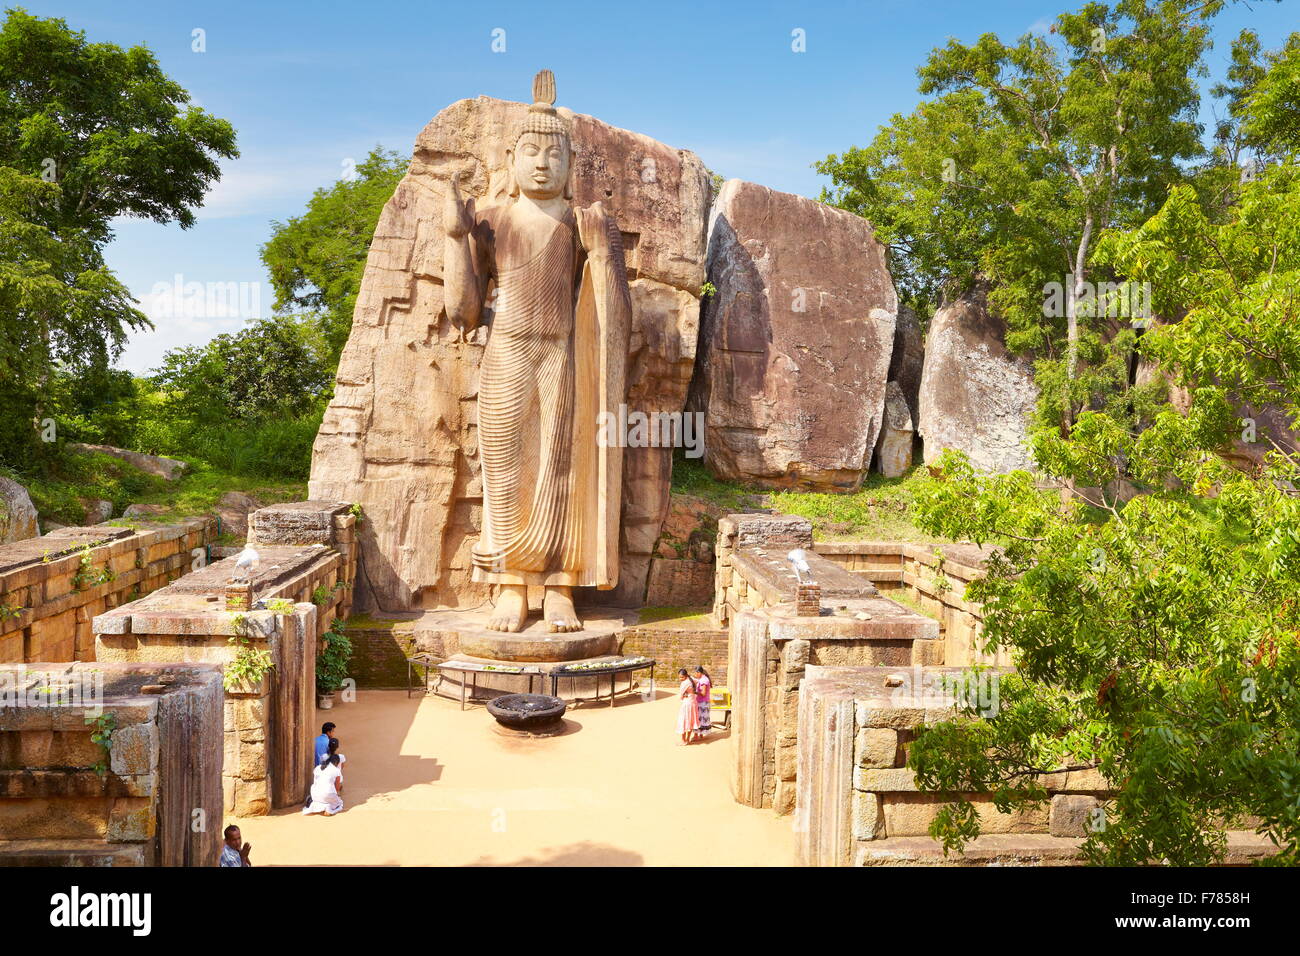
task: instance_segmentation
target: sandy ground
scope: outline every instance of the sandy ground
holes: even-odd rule
[[[793,861],[792,820],[735,804],[727,787],[731,745],[726,732],[716,731],[707,741],[682,747],[674,733],[677,700],[661,686],[656,700],[646,702],[636,695],[624,696],[615,708],[586,704],[566,714],[567,733],[547,739],[504,737],[481,705],[461,711],[458,702],[439,697],[409,698],[404,691],[360,691],[356,702],[317,713],[317,723],[334,720],[345,756],[344,811],[334,817],[304,816],[294,808],[238,821],[255,865],[790,865]]]

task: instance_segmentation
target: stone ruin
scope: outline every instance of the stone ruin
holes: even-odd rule
[[[223,813],[258,814],[299,803],[307,787],[317,645],[330,622],[355,608],[387,614],[395,626],[362,647],[361,665],[394,676],[414,651],[477,669],[482,689],[518,689],[491,668],[541,670],[638,653],[657,658],[661,678],[683,664],[726,657],[714,673],[733,693],[733,796],[742,804],[792,816],[801,864],[863,865],[943,863],[926,831],[940,798],[919,792],[905,759],[921,724],[952,714],[954,701],[930,685],[975,663],[1006,667],[1006,656],[982,654],[977,643],[982,611],[963,596],[986,554],[968,545],[934,549],[895,542],[814,543],[808,520],[774,513],[717,515],[713,547],[673,539],[670,446],[627,447],[622,460],[617,587],[581,607],[582,629],[561,634],[541,620],[510,631],[485,626],[480,608],[491,592],[474,574],[472,551],[483,529],[484,493],[476,409],[487,330],[464,331],[448,319],[444,209],[451,184],[464,174],[466,192],[487,207],[509,193],[511,134],[538,107],[481,97],[449,105],[419,133],[410,166],[377,224],[335,392],[314,445],[309,500],[257,510],[247,524],[263,564],[244,589],[246,610],[231,615],[233,557],[193,571],[191,555],[215,536],[208,521],[139,529],[74,528],[0,548],[0,662],[0,691],[102,670],[114,744],[107,753],[90,736],[104,725],[80,708],[0,708],[0,863],[211,864]],[[759,487],[854,491],[871,468],[893,477],[953,446],[991,472],[1029,466],[1024,434],[1037,397],[1029,366],[1005,350],[1005,329],[978,293],[940,308],[924,341],[914,313],[898,304],[884,249],[865,220],[820,203],[732,179],[713,197],[709,173],[695,155],[560,108],[572,141],[572,200],[585,208],[600,202],[616,223],[630,305],[625,406],[646,415],[702,414],[705,462],[713,474]],[[988,832],[958,863],[1076,862],[1085,819],[1110,793],[1097,771],[1047,774],[1048,807],[1001,816],[974,794]],[[712,601],[710,623],[641,625],[636,610],[685,591]],[[258,681],[226,684],[221,675],[250,647],[275,663]],[[0,532],[36,527],[18,495],[0,479]],[[1244,834],[1229,834],[1235,863],[1266,851]],[[181,810],[201,809],[214,825],[192,831]]]
[[[215,534],[215,520],[197,518],[176,525],[70,528],[0,546],[0,706],[0,865],[214,865],[224,814],[253,815],[300,803],[310,782],[311,742],[316,724],[315,664],[320,636],[335,618],[348,616],[356,571],[355,516],[349,503],[316,501],[274,505],[252,515],[250,540],[260,551],[261,564],[242,589],[256,599],[234,613],[229,602],[236,558],[206,562]],[[229,665],[243,653],[265,654],[272,666],[257,680],[225,681]],[[202,812],[203,828],[193,829],[195,812]]]
[[[0,866],[212,866],[218,857],[223,824],[221,732],[223,697],[220,668],[204,664],[75,664],[0,664]],[[108,734],[108,747],[91,738],[96,731]]]

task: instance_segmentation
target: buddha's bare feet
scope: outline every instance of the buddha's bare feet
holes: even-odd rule
[[[582,625],[577,615],[573,603],[571,586],[550,586],[545,589],[543,615],[550,632],[574,632],[582,630]]]
[[[527,617],[527,590],[525,585],[502,585],[491,615],[486,626],[493,631],[516,632],[521,630]]]

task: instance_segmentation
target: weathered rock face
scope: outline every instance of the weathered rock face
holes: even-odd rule
[[[716,476],[772,487],[797,486],[820,490],[854,489],[861,483],[876,443],[893,346],[898,303],[884,253],[865,220],[821,203],[734,179],[723,186],[711,216],[708,278],[718,290],[704,306],[700,358],[692,387],[691,408],[705,413],[705,461]]]
[[[717,521],[726,513],[723,507],[698,496],[674,493],[670,497],[670,507],[651,563],[645,599],[646,606],[703,606],[711,604],[714,596],[715,562],[714,545],[717,535]]]
[[[0,476],[0,544],[32,538],[39,535],[38,514],[26,489],[21,485],[4,476]]]
[[[1293,456],[1300,452],[1300,432],[1293,428],[1294,423],[1281,407],[1270,403],[1258,406],[1245,404],[1238,409],[1242,425],[1242,429],[1238,437],[1234,438],[1230,450],[1225,453],[1225,458],[1237,468],[1252,472],[1262,468],[1269,453],[1274,450],[1274,445]]]
[[[875,454],[876,465],[881,474],[890,478],[902,476],[912,465],[913,446],[915,434],[912,412],[904,395],[903,389],[897,381],[890,381],[887,386],[883,419]]]
[[[925,346],[925,361],[918,406],[918,431],[924,440],[924,461],[931,464],[947,447],[965,452],[978,469],[999,473],[1034,467],[1026,443],[1028,425],[1038,397],[1029,363],[1010,354],[1005,347],[1005,322],[988,312],[983,297],[975,294],[939,308],[931,322]]]
[[[390,609],[479,603],[487,592],[470,581],[470,550],[481,528],[481,488],[475,420],[477,371],[486,338],[482,329],[466,339],[445,317],[442,285],[442,206],[449,176],[467,169],[467,191],[481,207],[506,196],[508,138],[527,106],[481,97],[457,102],[438,114],[418,136],[410,169],[383,211],[372,243],[350,337],[340,363],[336,391],[315,443],[310,488],[312,498],[361,503],[367,519],[360,532],[363,571],[358,580],[358,605]],[[709,179],[698,157],[583,115],[559,110],[571,123],[574,152],[571,184],[575,206],[602,201],[621,229],[633,306],[627,382],[629,410],[649,412],[682,410],[694,363],[698,328],[698,291],[703,282]],[[600,599],[633,604],[643,599],[650,559],[668,503],[671,448],[630,448],[624,458],[620,586]]]
[[[221,532],[223,536],[230,535],[240,539],[247,539],[249,530],[249,516],[263,507],[263,503],[251,496],[241,492],[231,491],[222,495],[217,504],[214,511],[221,520]]]
[[[919,323],[913,308],[900,305],[896,323],[893,353],[888,374],[889,381],[898,383],[913,419],[913,426],[919,403],[919,394],[925,355],[924,342]]]

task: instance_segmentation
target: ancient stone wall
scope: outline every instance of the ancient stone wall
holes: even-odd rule
[[[731,622],[729,685],[733,701],[734,747],[736,766],[734,795],[739,802],[756,807],[772,807],[779,815],[794,811],[798,769],[799,689],[808,665],[919,666],[930,664],[940,646],[937,623],[883,597],[853,603],[867,617],[824,615],[817,617],[795,617],[789,605],[770,606],[762,611],[740,611]]]
[[[268,655],[273,666],[257,680],[228,683],[225,694],[223,770],[222,780],[226,810],[240,816],[263,814],[302,801],[310,784],[311,741],[315,734],[315,665],[321,634],[349,609],[356,562],[353,534],[356,519],[344,503],[309,502],[278,506],[255,514],[250,524],[261,540],[281,543],[256,545],[262,561],[252,579],[253,609],[232,611],[224,605],[228,583],[235,575],[235,557],[222,560],[144,598],[97,617],[94,622],[98,659],[135,662],[200,661],[218,666],[224,674],[231,663],[248,655]],[[287,543],[298,537],[309,539],[304,545]],[[329,544],[321,540],[323,529],[329,529]]]
[[[92,621],[96,616],[159,589],[207,562],[207,548],[216,537],[216,521],[210,518],[197,518],[166,526],[143,525],[137,528],[104,525],[62,528],[45,535],[0,546],[0,662],[50,661],[95,661]]]
[[[762,583],[755,575],[753,594],[750,580],[734,567],[734,555],[742,548],[771,549],[775,552],[789,551],[796,548],[811,549],[813,545],[811,521],[793,516],[762,513],[753,515],[728,515],[719,520],[715,551],[715,585],[713,616],[718,626],[726,627],[738,610],[765,607],[769,602],[778,603],[782,600],[780,593],[764,593]]]
[[[622,634],[622,654],[641,655],[656,660],[655,680],[676,685],[680,667],[692,672],[697,665],[703,665],[709,673],[715,686],[725,686],[728,676],[729,640],[727,630],[716,627],[707,614],[643,623],[626,628]]]
[[[944,544],[921,544],[892,541],[849,541],[845,542],[817,542],[814,547],[818,554],[842,567],[871,581],[884,593],[895,597],[939,622],[943,641],[943,656],[933,662],[956,666],[979,664],[1010,666],[1009,652],[1004,647],[992,655],[981,648],[980,634],[983,612],[980,603],[965,599],[967,584],[983,575],[981,567],[989,551],[972,545]]]
[[[222,826],[222,688],[219,668],[194,664],[0,664],[0,865],[124,865],[213,866],[217,862]],[[95,732],[107,735],[104,745],[91,738]]]
[[[941,845],[928,836],[928,828],[948,798],[918,790],[914,772],[906,767],[909,750],[921,725],[949,719],[955,712],[954,699],[943,684],[945,678],[969,674],[960,668],[808,667],[799,690],[798,773],[795,817],[796,859],[803,865],[910,865],[1081,864],[1079,848],[1098,809],[1113,793],[1108,783],[1095,768],[1042,774],[1039,780],[1050,796],[1045,803],[1000,814],[987,794],[967,793],[981,819],[982,835],[961,855],[944,856]],[[1244,863],[1271,852],[1266,841],[1251,832],[1229,832],[1229,862]],[[968,700],[983,708],[997,707],[991,677],[971,686]]]
[[[352,642],[353,654],[350,672],[360,688],[406,688],[408,684],[408,668],[406,659],[415,653],[414,621],[408,619],[390,620],[361,617],[348,621],[347,633]]]

